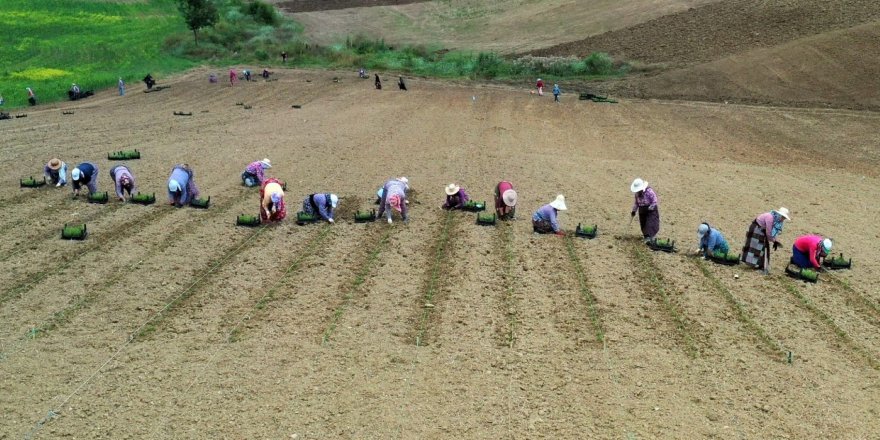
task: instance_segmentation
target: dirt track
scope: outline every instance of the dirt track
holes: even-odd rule
[[[122,100],[105,91],[75,106],[29,108],[27,118],[0,122],[0,156],[8,166],[0,190],[2,248],[0,269],[0,437],[176,438],[870,438],[880,431],[876,402],[880,358],[876,189],[880,164],[878,113],[646,101],[590,105],[566,94],[560,106],[521,90],[409,80],[410,92],[376,91],[353,73],[282,71],[278,81],[229,86],[208,84],[205,71],[167,82],[172,88],[147,95],[134,90]],[[787,250],[774,255],[774,274],[766,278],[743,268],[716,267],[678,254],[651,254],[635,241],[636,227],[628,227],[631,178],[649,179],[662,198],[663,232],[689,250],[697,224],[705,219],[723,231],[736,249],[754,215],[783,204],[793,211],[781,238],[788,246],[799,233],[819,232],[835,238],[835,249],[855,257],[856,269],[808,286],[780,275]],[[236,214],[256,211],[257,194],[239,186],[239,173],[249,160],[271,157],[272,174],[288,182],[291,214],[308,192],[336,191],[347,209],[370,208],[373,191],[390,175],[407,175],[418,192],[409,225],[355,224],[346,218],[334,227],[283,225],[247,230],[232,225]],[[192,163],[203,194],[213,197],[211,210],[90,204],[69,200],[69,190],[19,191],[17,178],[40,173],[41,164],[54,155],[72,164],[87,159],[99,163],[101,191],[109,188],[107,151],[137,147],[145,157],[130,163],[141,189],[163,199],[165,178],[174,162]],[[439,208],[444,184],[457,180],[478,199],[490,199],[493,184],[509,178],[520,192],[519,221],[495,229],[477,227],[472,214],[445,215]],[[578,222],[598,223],[601,237],[592,241],[572,240],[572,260],[564,238],[530,234],[529,214],[560,192],[567,196],[569,211],[560,217],[568,230]],[[86,218],[92,235],[82,243],[59,241],[58,227]],[[173,117],[172,111],[194,112],[192,117]]]

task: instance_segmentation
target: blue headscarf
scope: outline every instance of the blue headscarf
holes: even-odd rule
[[[770,236],[775,237],[782,231],[783,225],[783,217],[775,210],[771,212],[773,218],[773,222],[772,229],[770,232]]]

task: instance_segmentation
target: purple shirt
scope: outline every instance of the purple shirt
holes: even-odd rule
[[[635,199],[632,211],[636,211],[640,207],[648,207],[648,209],[652,210],[656,209],[659,199],[653,189],[649,185],[645,190],[640,193],[642,194],[636,193],[634,196]]]
[[[311,195],[304,200],[303,205],[304,208],[308,206],[309,210],[303,210],[312,214],[317,214],[325,220],[329,220],[333,218],[333,210],[329,194],[323,193],[315,193],[313,196]],[[315,209],[311,206],[310,198],[312,197],[317,208],[317,212],[310,212]]]
[[[469,197],[464,188],[460,188],[456,194],[452,195],[447,195],[446,200],[442,207],[445,209],[459,209],[463,208],[465,204],[469,201]]]
[[[532,218],[533,221],[546,221],[550,222],[554,232],[559,232],[559,226],[557,218],[557,210],[549,204],[543,206],[535,212]]]
[[[406,190],[409,186],[405,183],[396,179],[392,179],[385,182],[383,186],[383,192],[382,199],[379,206],[379,210],[376,216],[380,216],[388,209],[393,209],[387,199],[392,195],[396,195],[400,197],[401,203],[401,214],[404,219],[408,219],[407,214],[408,211],[406,201]]]
[[[251,163],[246,167],[245,172],[249,173],[253,175],[257,178],[259,184],[263,183],[265,179],[264,174],[264,170],[261,161],[256,161]]]
[[[130,194],[135,194],[135,181],[129,169],[124,165],[119,165],[114,167],[110,171],[110,175],[115,184],[115,189],[117,196],[121,198],[124,197],[124,191],[121,180],[122,180],[122,177],[126,176],[131,180],[132,186]]]
[[[173,168],[169,180],[175,180],[181,185],[182,193],[180,203],[184,205],[188,204],[199,196],[199,191],[194,181],[194,176],[192,171],[185,168],[181,165],[178,165]],[[169,201],[174,201],[173,193],[169,189],[168,193]]]

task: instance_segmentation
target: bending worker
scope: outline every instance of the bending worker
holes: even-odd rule
[[[558,235],[564,235],[560,228],[557,217],[559,211],[563,211],[567,210],[564,196],[559,194],[553,202],[543,206],[534,213],[532,219],[534,233],[554,233]]]
[[[49,181],[57,187],[65,186],[67,182],[67,164],[59,159],[57,158],[52,158],[44,168],[44,174]]]
[[[741,261],[757,269],[762,269],[764,274],[769,274],[770,264],[770,244],[773,243],[773,250],[776,250],[780,245],[777,237],[781,232],[785,221],[790,220],[788,208],[782,207],[777,210],[764,213],[756,217],[751,224],[747,233],[746,240],[741,257]]]
[[[495,196],[495,211],[498,218],[502,220],[510,220],[515,219],[515,212],[517,201],[517,194],[510,182],[506,181],[502,181],[496,186],[494,194]]]
[[[453,183],[451,183],[445,187],[446,198],[444,203],[441,209],[448,210],[462,209],[469,200],[469,197],[465,189]]]
[[[801,236],[796,239],[792,248],[792,254],[791,263],[796,265],[801,268],[821,269],[820,261],[830,254],[832,247],[832,240],[815,234]]]
[[[336,194],[324,193],[314,193],[316,194],[311,194],[304,199],[302,206],[302,211],[310,215],[315,215],[319,216],[330,223],[334,223],[335,210],[338,205],[338,197]]]
[[[652,187],[649,186],[648,182],[640,178],[636,178],[631,185],[631,191],[634,195],[634,202],[631,213],[632,218],[638,213],[640,226],[643,237],[646,242],[655,239],[660,229],[659,199]]]
[[[174,165],[168,181],[168,192],[169,204],[179,207],[187,205],[199,196],[199,191],[194,181],[194,172],[188,164]]]
[[[98,168],[95,164],[88,162],[83,162],[76,166],[71,172],[71,178],[74,198],[78,196],[82,185],[86,185],[90,195],[97,192]]]
[[[697,253],[702,253],[703,257],[708,257],[716,253],[728,254],[729,250],[729,246],[723,235],[718,229],[712,228],[709,224],[704,222],[699,225],[698,230],[699,247]]]
[[[134,178],[129,168],[125,165],[119,165],[114,167],[110,171],[110,176],[115,185],[115,192],[120,201],[125,201],[125,193],[127,193],[130,198],[135,190],[135,183]]]
[[[267,158],[261,159],[263,160],[251,162],[244,171],[241,176],[244,185],[248,187],[261,186],[265,180],[264,170],[271,168],[271,161]]]
[[[260,213],[261,222],[264,223],[282,221],[286,216],[286,205],[284,199],[283,183],[276,178],[269,178],[263,184],[260,191],[261,206]]]
[[[393,223],[392,216],[392,210],[398,211],[401,215],[403,221],[408,223],[407,197],[406,192],[409,188],[407,177],[402,177],[398,179],[390,179],[383,185],[381,197],[377,214],[377,218],[381,218],[384,213],[389,224]]]

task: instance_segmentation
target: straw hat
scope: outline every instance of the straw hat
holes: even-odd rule
[[[784,207],[780,207],[776,212],[783,217],[788,220],[790,220],[789,211],[788,209]]]
[[[57,158],[52,158],[48,163],[48,167],[53,170],[58,170],[61,168],[62,162]]]
[[[265,169],[272,168],[270,159],[266,158],[264,158],[264,159],[260,161],[262,167]]]
[[[645,190],[648,186],[648,182],[640,178],[637,178],[632,182],[631,187],[631,191],[632,193],[636,193]]]
[[[561,195],[557,195],[556,199],[552,202],[551,201],[550,206],[558,210],[563,211],[567,210],[567,207],[565,203],[565,199],[563,195],[559,194]]]
[[[508,189],[502,193],[502,200],[505,205],[509,207],[514,207],[517,202],[517,193],[512,189]]]
[[[459,192],[461,187],[453,183],[451,183],[445,187],[445,192],[448,196],[452,196]]]

